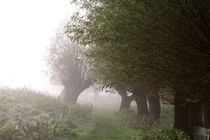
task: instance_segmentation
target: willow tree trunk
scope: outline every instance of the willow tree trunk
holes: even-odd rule
[[[135,96],[135,100],[137,105],[137,111],[139,118],[147,117],[148,115],[148,114],[147,99],[145,95],[144,94],[138,95],[134,94],[137,96]]]
[[[133,98],[132,97],[127,95],[126,89],[120,88],[116,88],[116,89],[121,97],[121,102],[119,111],[128,110],[130,107],[131,102]]]
[[[204,127],[209,128],[210,128],[210,100],[205,100],[207,101],[202,102],[203,113],[204,121]]]
[[[189,134],[188,127],[188,120],[187,122],[188,116],[188,105],[182,105],[176,104],[174,107],[174,128],[179,129],[177,130],[181,130],[188,134]]]
[[[179,130],[181,130],[188,134],[189,134],[188,125],[188,120],[189,116],[187,115],[189,115],[188,111],[189,109],[188,105],[185,101],[182,96],[182,92],[184,92],[180,89],[177,89],[175,94],[174,95],[174,105],[175,103],[174,108],[174,128],[175,128]]]
[[[203,125],[202,120],[202,116],[201,103],[199,102],[195,102],[197,103],[191,103],[187,106],[189,107],[188,112],[189,113],[188,116],[189,117],[188,120],[189,126],[188,124],[189,128],[191,128],[197,126],[198,126],[202,127]]]
[[[76,104],[77,100],[79,96],[82,92],[83,91],[91,85],[91,81],[89,80],[75,80],[74,86],[72,85],[68,86],[70,85],[67,83],[65,84],[65,88],[64,101],[72,104]]]
[[[202,118],[201,107],[201,103],[199,102],[189,103],[185,102],[185,100],[181,98],[180,99],[180,94],[179,97],[179,98],[175,96],[174,116],[174,127],[183,131],[190,136],[191,136],[191,139],[194,140],[193,135],[194,128],[198,126],[202,126]]]
[[[64,101],[72,104],[76,104],[78,98],[80,94],[84,89],[72,89],[66,88],[65,92]]]
[[[194,128],[197,127],[202,126],[202,118],[201,103],[199,102],[195,102],[197,103],[192,103],[188,104],[188,117],[186,121],[188,121],[188,130],[190,137],[191,135],[192,140],[196,140],[196,138],[194,138]]]
[[[157,120],[160,119],[160,111],[161,113],[160,103],[159,96],[157,95],[150,95],[149,97],[148,95],[149,107],[149,116],[152,122],[152,123]]]
[[[129,110],[131,102],[130,98],[127,96],[121,96],[122,98],[119,111],[125,110]]]

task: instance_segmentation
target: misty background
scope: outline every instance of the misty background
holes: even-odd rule
[[[0,67],[1,65],[0,74],[0,87],[19,88],[28,88],[33,90],[42,91],[49,94],[53,96],[58,96],[61,92],[64,87],[57,85],[51,83],[49,78],[46,60],[50,43],[55,36],[61,25],[65,24],[68,19],[74,12],[78,10],[75,5],[69,4],[71,3],[67,0],[18,0],[20,1],[13,0],[9,0],[5,1],[0,1],[0,31]],[[83,92],[79,97],[78,102],[90,103],[96,105],[100,103],[101,104],[111,105],[115,104],[117,109],[120,104],[120,96],[112,94],[107,95],[104,91],[96,91],[100,93],[96,102],[94,95],[94,90],[91,86]],[[100,96],[103,96],[103,101],[102,98],[100,100]],[[110,97],[114,97],[111,100]],[[107,101],[111,101],[108,104]]]
[[[67,20],[70,15],[76,10],[75,6],[70,4],[71,3],[67,0],[8,0],[6,1],[0,1],[0,31],[0,63],[1,67],[0,72],[0,86],[8,86],[13,88],[20,87],[24,87],[36,90],[46,91],[54,95],[56,95],[61,91],[61,87],[55,86],[50,84],[49,79],[47,75],[47,68],[45,58],[50,41],[55,37],[56,32],[61,24]]]

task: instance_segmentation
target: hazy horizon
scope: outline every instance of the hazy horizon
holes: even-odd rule
[[[0,86],[5,86],[14,88],[19,86],[19,88],[24,87],[29,88],[35,90],[47,91],[52,94],[56,94],[60,91],[59,87],[54,85],[50,85],[49,79],[46,74],[47,68],[45,58],[47,54],[47,48],[50,44],[51,39],[55,37],[56,32],[60,27],[61,23],[69,19],[71,14],[76,10],[75,6],[70,4],[69,0],[18,0],[20,1],[12,0],[8,0],[6,1],[0,1],[0,20],[1,18],[0,27],[0,39],[0,63],[1,67],[0,72]]]

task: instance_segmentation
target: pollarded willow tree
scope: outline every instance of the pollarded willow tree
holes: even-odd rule
[[[135,17],[133,17],[129,12],[133,10],[124,7],[128,4],[118,1],[114,2],[106,1],[84,1],[83,5],[86,10],[90,10],[90,12],[87,16],[83,17],[74,16],[72,20],[71,25],[67,26],[68,30],[67,32],[69,33],[72,40],[82,44],[90,46],[86,55],[90,60],[90,63],[94,65],[93,68],[97,81],[105,86],[108,85],[112,87],[121,87],[125,88],[138,95],[136,100],[138,105],[138,111],[140,116],[148,115],[148,111],[146,98],[149,93],[143,93],[142,90],[146,92],[145,88],[150,88],[150,86],[144,86],[149,85],[145,78],[146,72],[149,73],[154,68],[147,68],[143,65],[139,59],[148,59],[146,55],[146,50],[143,52],[139,52],[143,50],[138,50],[139,41],[131,34],[137,31],[131,23]],[[155,106],[160,107],[159,100],[155,100]],[[153,98],[159,98],[156,93]],[[150,58],[152,63],[154,59]],[[149,106],[152,107],[153,103]],[[146,90],[152,92],[152,90]],[[155,76],[150,76],[152,78]],[[142,71],[143,68],[144,74]],[[149,74],[146,75],[149,77]],[[144,53],[144,55],[140,56]],[[154,95],[152,94],[150,97]],[[73,35],[72,37],[71,32]]]
[[[48,63],[51,79],[54,83],[64,86],[64,91],[61,96],[63,96],[62,98],[65,102],[69,102],[73,104],[75,104],[80,93],[91,85],[90,75],[88,71],[88,65],[83,61],[83,57],[82,54],[85,48],[84,48],[73,43],[69,41],[64,32],[59,32],[61,33],[57,33],[55,38],[52,42],[49,48]]]
[[[75,15],[67,26],[67,30],[70,38],[80,44],[89,46],[87,56],[96,67],[95,71],[99,73],[99,77],[101,77],[102,83],[111,85],[116,82],[120,84],[125,81],[131,89],[137,91],[136,95],[141,95],[140,90],[145,87],[156,93],[159,91],[161,98],[175,105],[175,127],[181,129],[190,134],[194,126],[200,125],[200,119],[203,113],[205,126],[209,128],[209,105],[210,97],[209,93],[210,77],[210,39],[210,1],[206,0],[183,0],[164,0],[160,1],[152,0],[117,0],[113,1],[105,0],[73,0],[88,12],[83,16]],[[102,71],[101,67],[97,67],[101,62],[105,63],[105,72]],[[203,112],[201,107],[203,106]]]

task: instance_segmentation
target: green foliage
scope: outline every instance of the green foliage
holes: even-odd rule
[[[172,89],[171,92],[164,92],[168,94],[162,94],[162,99],[167,100],[171,103],[174,103],[173,98],[175,92],[177,96],[176,100],[183,99],[187,102],[197,101],[199,99],[208,97],[209,86],[209,81],[210,43],[209,39],[210,37],[210,16],[209,12],[210,2],[206,0],[177,1],[175,0],[150,1],[144,0],[117,0],[113,1],[105,0],[72,0],[73,3],[77,3],[80,7],[86,11],[86,14],[76,13],[72,18],[67,26],[67,32],[71,40],[83,45],[88,45],[88,50],[85,55],[89,61],[93,66],[92,70],[95,74],[95,80],[101,85],[114,87],[117,85],[122,85],[130,87],[134,85],[144,88],[145,85],[153,89]],[[175,91],[180,89],[182,92]]]
[[[6,124],[6,125],[0,128],[0,138],[3,140],[56,140],[60,138],[64,138],[75,137],[76,135],[68,125],[62,125],[58,123],[56,119],[53,119],[49,117],[40,117],[40,118],[24,121],[14,122],[10,124]]]
[[[53,140],[74,138],[78,135],[73,131],[77,126],[76,121],[82,120],[90,118],[92,112],[92,108],[79,105],[75,106],[62,103],[57,99],[53,97],[47,96],[41,93],[36,92],[26,89],[9,89],[3,88],[5,89],[0,89],[0,100],[1,100],[0,104],[1,108],[0,113],[0,140]]]
[[[14,123],[6,123],[5,125],[0,127],[0,140],[22,140],[23,136],[22,135],[16,128],[16,124]]]
[[[178,130],[169,128],[168,126],[163,123],[157,123],[152,126],[148,128],[149,127],[145,127],[141,129],[140,128],[139,135],[140,140],[190,140],[190,137],[186,135],[183,131]]]
[[[117,114],[120,119],[125,126],[129,126],[129,127],[137,129],[138,133],[138,137],[137,140],[190,140],[189,136],[188,136],[182,131],[174,129],[173,128],[171,125],[171,122],[169,123],[171,120],[172,116],[168,116],[168,118],[165,118],[165,113],[166,112],[168,111],[169,107],[164,107],[164,110],[166,111],[160,116],[164,116],[162,119],[152,123],[151,125],[150,119],[145,117],[140,119],[139,119],[134,111],[131,110],[123,111]]]
[[[0,115],[0,122],[3,126],[5,122],[10,121],[28,120],[35,116],[36,117],[49,115],[50,116],[59,118],[60,114],[62,114],[67,108],[66,104],[63,103],[58,100],[54,97],[51,97],[44,95],[44,93],[32,91],[28,89],[13,89],[1,88],[0,91],[0,108],[1,106]]]
[[[56,99],[52,97],[46,96],[40,93],[34,92],[27,89],[0,89],[0,116],[0,140],[70,140],[68,139],[77,140],[132,140],[136,140],[137,136],[137,130],[129,128],[122,124],[120,120],[110,111],[103,109],[93,110],[91,106],[85,105],[74,105],[65,104]]]

